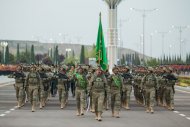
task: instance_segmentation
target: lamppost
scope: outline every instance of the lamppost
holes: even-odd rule
[[[3,63],[7,62],[4,60],[6,60],[5,56],[6,52],[6,48],[8,45],[8,43],[6,42],[1,42],[1,46],[3,47],[3,58],[2,63]]]
[[[134,11],[142,13],[143,23],[143,40],[142,38],[143,46],[143,65],[145,65],[145,20],[147,13],[150,13],[159,9],[154,8],[156,9],[142,9],[130,8],[130,10],[134,10]]]
[[[158,30],[154,31],[159,34],[161,34],[162,40],[162,55],[160,56],[164,57],[165,51],[164,50],[165,36],[167,34],[171,32],[172,31],[156,31]]]
[[[69,53],[71,50],[72,49],[68,48],[67,47],[66,52],[68,52],[68,59],[69,57]]]
[[[150,56],[152,60],[152,47],[153,37],[153,33],[151,33],[150,36]]]
[[[182,54],[181,55],[182,49],[181,51],[182,45],[182,34],[183,30],[188,29],[186,28],[190,28],[190,26],[189,25],[183,26],[174,26],[173,24],[172,28],[174,28],[178,30],[179,32],[179,37],[180,51],[180,58]]]

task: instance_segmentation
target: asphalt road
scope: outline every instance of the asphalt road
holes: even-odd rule
[[[121,118],[111,118],[111,111],[104,111],[103,116],[103,121],[99,122],[94,119],[94,114],[88,112],[83,116],[79,116],[79,117],[75,115],[76,111],[75,99],[69,96],[69,103],[65,109],[61,110],[58,101],[58,97],[50,98],[49,102],[45,108],[41,110],[38,107],[36,112],[31,112],[31,106],[28,102],[22,109],[18,109],[14,106],[16,106],[15,90],[14,89],[12,83],[6,84],[6,83],[2,84],[1,82],[0,87],[0,127],[59,127],[107,127],[105,126],[112,127],[190,127],[190,89],[185,89],[178,87],[176,88],[175,101],[175,111],[169,111],[162,107],[155,106],[155,114],[145,113],[145,108],[141,106],[136,103],[132,95],[131,110],[127,111],[123,108],[120,115]]]

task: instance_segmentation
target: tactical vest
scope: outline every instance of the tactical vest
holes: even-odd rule
[[[76,76],[77,80],[76,85],[77,88],[86,89],[87,83],[85,80],[83,75],[81,74],[77,74]]]
[[[28,82],[30,84],[35,84],[39,83],[39,78],[37,74],[38,73],[29,73]]]
[[[100,92],[105,91],[105,85],[102,77],[98,77],[98,76],[94,78],[93,85],[92,87],[93,91]]]
[[[121,79],[120,79],[119,75],[113,75],[112,78],[113,79],[111,87],[112,90],[118,90],[119,88],[119,91],[122,85]]]
[[[156,80],[155,76],[151,74],[152,75],[149,75],[145,76],[145,83],[144,84],[145,88],[154,88],[156,85]]]

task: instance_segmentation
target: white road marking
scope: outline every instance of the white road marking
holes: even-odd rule
[[[176,91],[180,91],[181,92],[190,94],[190,92],[182,90],[176,89]]]
[[[181,114],[178,115],[185,117],[187,115]]]
[[[16,110],[13,108],[14,109],[9,109],[12,111]]]
[[[5,114],[0,114],[1,117],[5,116]]]
[[[179,111],[172,111],[175,113],[179,113]]]
[[[7,114],[11,112],[12,111],[6,111],[5,114]]]
[[[189,120],[190,120],[190,117],[185,117]]]

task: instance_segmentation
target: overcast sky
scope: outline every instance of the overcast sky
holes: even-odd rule
[[[102,12],[102,20],[105,38],[105,42],[107,39],[108,13],[108,9],[106,4],[101,0],[0,0],[0,39],[32,40],[38,40],[46,42],[66,40],[67,42],[74,43],[78,42],[92,44],[96,42],[97,33],[98,25],[99,12]],[[140,36],[142,33],[142,14],[138,12],[132,11],[131,12],[130,8],[144,9],[152,9],[157,8],[160,10],[147,14],[145,26],[145,53],[150,56],[150,34],[153,33],[152,53],[154,57],[160,57],[162,49],[161,39],[161,35],[155,32],[155,30],[162,32],[171,30],[171,32],[165,36],[164,52],[167,54],[179,54],[179,31],[176,29],[172,29],[172,25],[180,26],[181,25],[183,26],[190,25],[190,0],[124,0],[118,7],[118,21],[128,19],[130,20],[127,22],[123,22],[122,27],[122,39],[124,43],[124,47],[132,49],[139,51],[142,51],[142,46],[140,46]],[[185,29],[182,34],[184,52],[190,52],[190,29]],[[171,45],[171,48],[168,46]]]

